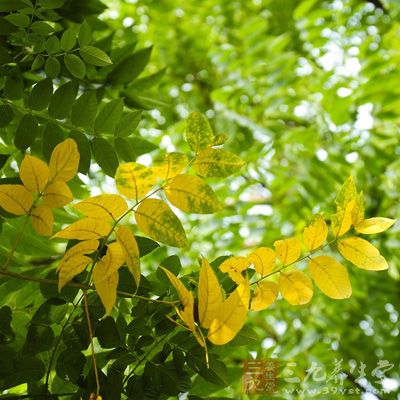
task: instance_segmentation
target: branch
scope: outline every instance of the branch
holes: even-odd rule
[[[20,274],[0,269],[0,275],[6,276],[17,279],[29,281],[58,286],[58,281],[50,279],[43,278],[39,278],[27,275]],[[148,298],[143,296],[122,291],[117,291],[117,295],[124,297],[128,297],[151,302],[164,304],[173,306],[180,301],[165,301],[157,299]],[[81,284],[74,282],[68,282],[65,286],[75,287],[84,290],[95,290],[94,286]]]
[[[90,345],[92,357],[94,371],[96,383],[96,399],[99,395],[100,391],[100,386],[98,370],[97,366],[96,357],[93,341],[93,332],[91,323],[89,310],[87,298],[87,293],[86,289],[83,293],[84,301],[85,311],[88,327],[89,336],[90,340]]]
[[[319,247],[316,249],[309,252],[309,253],[293,262],[289,264],[285,265],[280,268],[265,275],[250,284],[251,285],[257,284],[261,281],[270,276],[280,272],[284,269],[285,269],[299,262],[303,261],[308,258],[311,259],[311,256],[334,243],[338,240],[338,236],[336,238],[332,240],[324,245]]]

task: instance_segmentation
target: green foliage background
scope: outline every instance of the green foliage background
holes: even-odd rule
[[[216,132],[228,134],[226,148],[246,160],[246,167],[234,177],[212,185],[226,207],[212,216],[186,216],[182,218],[191,244],[190,249],[179,251],[161,246],[143,258],[147,279],[141,291],[146,294],[164,295],[169,285],[157,270],[160,261],[175,272],[197,273],[199,253],[211,260],[229,254],[241,255],[258,245],[270,246],[277,238],[300,234],[312,214],[321,210],[328,216],[333,212],[334,197],[345,178],[352,174],[366,195],[366,215],[400,218],[399,197],[400,177],[399,93],[400,7],[397,1],[370,2],[351,0],[269,0],[237,1],[213,0],[115,1],[39,0],[32,5],[38,20],[47,21],[47,26],[6,19],[6,14],[25,13],[30,0],[0,2],[1,112],[0,116],[2,183],[10,183],[26,147],[47,160],[54,145],[67,136],[77,138],[82,158],[79,176],[71,182],[75,198],[86,198],[90,192],[110,191],[110,180],[119,162],[137,160],[144,163],[168,150],[187,150],[183,138],[183,121],[193,109],[207,114]],[[354,389],[360,363],[366,363],[367,382],[360,382],[366,391],[382,387],[371,374],[379,360],[389,360],[395,366],[385,375],[399,381],[399,225],[373,240],[391,266],[388,272],[375,273],[349,268],[354,294],[348,301],[332,301],[317,291],[309,306],[293,307],[283,301],[250,318],[243,334],[227,346],[210,349],[212,369],[206,370],[203,353],[188,335],[173,336],[175,327],[164,319],[165,309],[149,303],[122,301],[117,314],[99,322],[102,311],[94,295],[91,304],[91,315],[96,327],[100,364],[103,368],[104,399],[120,399],[122,372],[127,365],[137,365],[136,375],[123,390],[125,398],[165,398],[187,392],[190,398],[246,398],[241,391],[242,362],[256,352],[259,358],[276,357],[281,361],[281,387],[275,398],[309,398],[305,395],[284,393],[285,379],[292,372],[304,382],[295,387],[337,387],[335,382],[303,381],[313,361],[321,365],[328,376],[333,372],[335,360],[343,360],[343,371],[350,373],[343,386]],[[70,398],[88,398],[94,383],[87,346],[88,339],[83,310],[77,310],[54,355],[52,351],[70,309],[77,290],[67,287],[60,296],[54,287],[38,283],[0,278],[0,334],[0,389],[33,396],[44,393],[45,371],[51,363],[50,393],[78,393]],[[40,278],[55,278],[55,263],[62,249],[28,231],[19,246],[11,270]],[[32,85],[48,76],[55,86],[72,81],[67,94],[47,113],[46,90],[34,95]],[[81,90],[93,90],[92,120],[70,115],[78,83]],[[3,215],[0,255],[5,260],[16,238],[20,222]],[[74,49],[85,45],[88,36],[91,44],[109,54],[113,64],[99,68]],[[92,125],[102,101],[112,101],[114,115],[108,126],[100,119]],[[61,33],[68,27],[80,32],[80,42],[67,51]],[[74,221],[69,212],[57,211],[57,226]],[[78,55],[83,61],[67,66],[63,52]],[[115,134],[131,121],[131,129],[126,136]],[[397,399],[398,388],[380,398]],[[49,39],[55,32],[62,45]]]

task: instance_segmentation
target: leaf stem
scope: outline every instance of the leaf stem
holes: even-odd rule
[[[270,272],[270,273],[263,276],[250,284],[251,285],[257,284],[268,277],[280,272],[285,269],[299,262],[303,261],[308,258],[310,259],[312,255],[318,252],[334,243],[339,239],[337,237],[324,245],[319,247],[316,249],[311,251],[307,254],[301,258],[289,264],[285,265],[274,271]]]
[[[96,356],[93,341],[93,334],[88,305],[87,296],[87,292],[85,289],[83,292],[85,311],[88,327],[90,341],[90,345],[94,370],[96,382],[96,396],[99,396],[100,391],[100,387],[98,371],[97,367]]]
[[[129,378],[133,375],[137,368],[141,365],[143,361],[147,360],[147,358],[151,353],[157,346],[171,336],[167,334],[159,339],[158,341],[155,341],[153,345],[146,353],[136,364],[134,368],[126,375],[123,381],[123,386],[127,382]]]
[[[22,225],[18,233],[17,237],[13,246],[5,262],[2,266],[0,270],[6,270],[8,266],[11,261],[14,254],[23,237],[24,231],[29,219],[29,218],[32,208],[31,209],[27,214],[25,220]]]

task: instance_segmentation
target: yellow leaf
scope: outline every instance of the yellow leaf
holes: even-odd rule
[[[188,144],[193,151],[197,152],[200,150],[213,144],[214,136],[212,129],[208,121],[201,113],[197,112],[191,112],[186,120],[185,135],[185,139]]]
[[[279,289],[282,295],[290,304],[295,305],[302,305],[308,303],[311,299],[313,295],[313,288],[312,283],[309,277],[304,273],[300,271],[295,270],[285,273],[281,272],[279,280]]]
[[[362,221],[355,226],[356,231],[363,234],[373,234],[380,233],[390,228],[396,221],[392,219],[381,217],[376,217],[374,218],[366,219]]]
[[[54,235],[53,238],[60,238],[71,239],[84,240],[99,239],[106,236],[110,233],[111,229],[110,224],[103,220],[96,219],[90,218],[85,218],[72,224],[66,228],[59,232]]]
[[[267,275],[268,273],[272,272],[275,267],[276,254],[271,248],[260,247],[253,252],[247,257],[249,261],[253,264],[256,271],[263,276]]]
[[[76,255],[72,257],[65,261],[59,269],[59,278],[58,285],[59,291],[69,282],[77,275],[86,269],[87,265],[89,265],[93,260],[89,257],[82,255]]]
[[[235,256],[236,257],[231,257],[222,262],[219,267],[222,272],[228,273],[231,279],[238,284],[243,282],[245,279],[243,275],[242,276],[242,271],[246,270],[250,265],[251,263],[249,259],[245,257]]]
[[[222,295],[218,280],[212,268],[207,260],[203,256],[202,260],[202,264],[199,276],[198,295],[199,301],[198,305],[199,309],[199,320],[201,325],[205,328],[209,328],[212,321],[215,317],[217,312],[223,301]]]
[[[350,228],[353,222],[353,218],[358,218],[357,216],[360,210],[359,210],[353,215],[356,204],[360,205],[359,204],[359,200],[357,197],[357,192],[355,184],[351,175],[345,182],[342,187],[336,199],[337,209],[336,214],[332,215],[331,220],[331,224],[333,233],[335,237],[339,237],[346,233]]]
[[[30,155],[25,155],[20,167],[19,174],[22,182],[27,189],[33,192],[41,192],[44,188],[48,182],[50,174],[49,169],[46,163],[39,159]]]
[[[186,247],[187,241],[185,233],[181,223],[174,213],[172,211],[163,201],[153,198],[149,198],[141,202],[141,203],[135,211],[135,218],[139,229],[154,240],[159,241],[168,245],[176,247]]]
[[[123,249],[121,245],[117,242],[113,242],[108,244],[106,254],[101,258],[97,264],[96,268],[100,266],[100,268],[103,272],[102,271],[103,280],[114,274],[123,265],[125,261],[125,257]],[[98,276],[98,283],[102,279]]]
[[[209,147],[200,151],[197,155],[193,164],[196,171],[199,175],[206,177],[227,177],[240,169],[245,163],[236,154],[220,149],[216,149]]]
[[[137,201],[149,192],[156,182],[156,176],[153,174],[151,169],[141,164],[133,162],[130,162],[119,165],[115,176],[115,180],[118,191],[122,194]]]
[[[166,274],[172,284],[175,288],[178,293],[181,302],[184,307],[188,305],[193,297],[192,294],[178,278],[169,270],[161,266],[160,267]]]
[[[31,192],[22,185],[6,184],[0,186],[0,206],[6,211],[12,214],[17,215],[23,215],[27,214],[32,206],[33,202],[33,196]]]
[[[192,332],[201,346],[204,346],[204,343],[197,331],[194,320],[194,302],[193,293],[189,291],[179,279],[170,271],[164,267],[160,266],[160,267],[166,274],[172,284],[175,288],[178,293],[181,302],[184,308],[183,312],[177,309],[176,310],[179,316],[186,324]]]
[[[352,211],[352,225],[356,226],[358,224],[362,221],[364,220],[364,211],[365,213],[364,206],[364,200],[363,193],[362,191],[357,195],[356,199],[355,204]]]
[[[31,220],[32,226],[38,234],[45,236],[51,236],[53,232],[53,228],[54,220],[53,214],[51,208],[45,205],[39,205],[32,210],[31,216]]]
[[[275,249],[278,256],[283,265],[286,266],[293,263],[299,259],[301,252],[301,243],[299,239],[295,238],[289,238],[287,239],[274,241],[274,245]]]
[[[79,243],[67,250],[62,258],[58,267],[57,270],[59,270],[64,267],[64,264],[74,257],[79,256],[90,254],[91,254],[95,251],[96,251],[99,245],[99,241],[97,240],[87,240]]]
[[[194,302],[193,293],[189,291],[188,303],[184,306],[184,310],[182,312],[178,309],[176,309],[177,313],[182,320],[188,327],[192,333],[193,333],[199,344],[203,347],[205,346],[204,342],[202,338],[197,331],[194,319]]]
[[[97,294],[98,294],[104,306],[106,311],[106,315],[110,314],[114,305],[116,301],[118,283],[119,279],[119,275],[118,271],[114,271],[113,273],[109,274],[107,262],[101,262],[102,258],[96,266],[93,271],[93,282],[95,286]]]
[[[60,208],[71,202],[73,200],[73,196],[68,186],[65,182],[61,181],[56,181],[54,182],[50,182],[46,187],[43,193],[43,204],[48,206],[52,208]]]
[[[218,310],[215,318],[211,323],[207,338],[215,345],[222,345],[227,343],[233,339],[243,326],[246,319],[249,306],[250,294],[249,282],[246,278],[229,296],[221,305]]]
[[[305,228],[303,233],[304,241],[305,245],[310,252],[320,247],[326,240],[328,233],[328,227],[321,215],[317,215],[313,220],[310,225]]]
[[[173,152],[165,155],[164,160],[157,160],[153,162],[152,167],[153,174],[157,177],[162,178],[160,179],[166,180],[172,178],[182,172],[183,169],[186,168],[189,163],[189,161],[186,155],[182,153],[177,152]]]
[[[362,269],[378,271],[387,269],[388,265],[384,257],[380,255],[379,250],[367,241],[361,238],[357,237],[351,237],[338,241],[338,247],[339,251],[343,257],[358,267]]]
[[[173,178],[165,190],[166,196],[170,203],[184,212],[204,214],[212,213],[220,209],[220,205],[215,194],[209,185],[202,179],[196,176],[183,174]]]
[[[345,267],[333,258],[328,256],[319,256],[309,260],[309,271],[316,284],[324,294],[333,299],[342,299],[349,298],[352,293],[352,287]]]
[[[113,194],[103,194],[101,195],[95,196],[84,200],[74,205],[73,207],[81,212],[86,216],[90,218],[103,219],[109,221],[115,221],[129,208],[125,200],[121,196]]]
[[[140,255],[138,246],[135,238],[132,232],[129,228],[125,226],[120,226],[116,234],[116,240],[120,245],[123,251],[126,262],[129,270],[133,276],[138,289],[141,275],[140,262]]]
[[[274,303],[279,293],[279,289],[276,283],[272,282],[262,282],[257,284],[257,287],[255,288],[251,303],[251,310],[256,311],[264,310]]]
[[[51,155],[49,164],[50,172],[50,181],[62,181],[66,182],[70,180],[77,174],[79,163],[80,156],[78,150],[76,142],[72,139],[66,139],[66,140],[58,144],[54,149]]]

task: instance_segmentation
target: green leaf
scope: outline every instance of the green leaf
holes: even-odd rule
[[[148,63],[151,55],[152,50],[152,46],[145,48],[138,51],[124,59],[122,62],[115,66],[108,76],[108,80],[115,84],[123,84],[131,82],[137,78],[141,73],[145,67]]]
[[[15,133],[14,142],[15,146],[20,150],[24,150],[31,146],[35,139],[38,133],[38,123],[36,119],[33,115],[29,114],[25,114],[21,119]]]
[[[14,13],[3,17],[14,25],[22,28],[26,28],[30,23],[30,19],[26,14],[20,13]]]
[[[48,110],[50,116],[57,119],[63,119],[68,117],[72,107],[77,91],[77,84],[73,80],[62,85],[55,91],[50,100],[50,104]]]
[[[42,7],[50,9],[56,9],[62,7],[66,1],[67,0],[39,0],[39,3]]]
[[[197,112],[192,112],[186,120],[185,137],[186,140],[191,149],[197,153],[200,150],[212,145],[214,137],[212,129],[208,121],[201,113]]]
[[[72,131],[69,136],[71,138],[77,143],[78,149],[80,155],[79,166],[78,171],[85,174],[89,171],[91,158],[91,150],[90,143],[85,134],[78,131]]]
[[[15,337],[15,335],[11,326],[12,315],[12,311],[10,307],[8,306],[4,306],[0,308],[0,344],[4,343],[5,344],[13,341]]]
[[[99,113],[95,120],[94,128],[97,133],[114,133],[114,130],[122,115],[123,111],[124,104],[122,99],[115,99],[105,104]]]
[[[7,76],[6,78],[4,90],[6,98],[10,99],[11,100],[16,100],[22,98],[24,86],[22,76],[20,72],[19,68],[13,68]]]
[[[126,162],[128,162],[135,161],[137,157],[133,147],[129,141],[125,138],[116,138],[114,141],[114,146],[117,153],[120,159]]]
[[[10,156],[10,154],[0,154],[0,169],[3,168]],[[1,234],[1,230],[0,228],[0,232]]]
[[[86,358],[76,347],[71,347],[66,349],[58,356],[55,369],[57,376],[63,380],[69,382],[77,383],[79,380],[86,362]]]
[[[60,49],[60,42],[57,36],[53,35],[49,37],[46,42],[45,47],[48,54],[53,54],[57,53]]]
[[[54,333],[50,326],[31,324],[28,329],[26,340],[24,346],[22,350],[23,354],[34,355],[51,349],[53,344],[54,338]]]
[[[32,318],[31,322],[40,325],[44,324],[46,325],[50,325],[54,323],[60,323],[64,319],[68,306],[65,300],[57,298],[53,298],[47,300],[38,307]]]
[[[29,106],[31,109],[39,111],[45,109],[49,105],[50,99],[53,93],[53,88],[52,79],[46,78],[36,84],[33,88],[29,96],[28,101]]]
[[[79,30],[78,39],[79,45],[82,47],[87,46],[92,40],[92,31],[89,25],[85,20],[80,26]]]
[[[126,137],[130,135],[135,131],[139,124],[141,120],[141,111],[134,111],[124,115],[118,123],[115,129],[114,134],[115,137]]]
[[[0,363],[0,390],[6,389],[31,382],[38,382],[45,375],[46,368],[43,362],[36,357],[23,355],[20,355],[15,358],[7,361],[11,361],[8,367],[4,368]]]
[[[108,317],[100,321],[96,328],[95,334],[102,348],[113,348],[123,346],[123,342],[122,341],[115,321],[112,317],[108,316]]]
[[[0,128],[2,128],[6,126],[13,120],[14,116],[14,114],[13,110],[9,105],[5,104],[4,105],[0,105]]]
[[[61,43],[60,41],[61,49],[67,52],[73,49],[76,43],[76,30],[73,28],[67,28],[63,33],[61,37]]]
[[[36,21],[31,24],[30,29],[35,33],[42,36],[46,36],[50,34],[54,31],[53,27],[49,24],[43,21]]]
[[[52,152],[56,146],[64,140],[64,134],[62,129],[59,125],[52,122],[48,122],[45,126],[42,136],[42,152],[43,156],[48,163]]]
[[[91,143],[92,152],[99,166],[101,167],[105,174],[109,175],[110,177],[114,177],[116,171],[118,167],[118,159],[114,149],[112,145],[106,140],[102,138],[95,138]]]
[[[133,84],[132,87],[138,92],[150,89],[154,86],[159,83],[164,76],[167,68],[163,68],[163,69],[155,73],[136,80]]]
[[[114,141],[114,145],[117,152],[120,158],[126,162],[135,161],[140,155],[148,153],[158,148],[157,146],[152,143],[138,137],[133,138],[116,138]]]
[[[134,235],[139,249],[140,258],[150,253],[156,249],[156,248],[160,247],[158,243],[148,238]]]
[[[42,67],[45,62],[45,60],[43,56],[41,55],[37,55],[34,60],[31,67],[31,70],[34,71]]]
[[[92,65],[99,66],[105,66],[110,65],[113,63],[112,62],[108,55],[102,50],[98,48],[91,46],[86,45],[82,47],[81,47],[79,51],[82,58],[88,63]]]
[[[0,3],[0,12],[4,12],[15,11],[19,10],[27,6],[21,1],[19,0],[2,0]]]
[[[83,93],[75,102],[72,108],[71,116],[71,120],[74,125],[82,127],[87,127],[92,128],[95,120],[98,105],[96,93],[95,91],[88,91],[90,92]]]
[[[52,57],[48,57],[45,63],[45,71],[46,75],[50,78],[55,78],[59,75],[61,67],[60,63],[57,59],[56,57],[50,56]]]
[[[7,64],[13,62],[13,58],[9,53],[8,49],[2,46],[0,46],[0,65]]]
[[[74,54],[66,54],[64,57],[64,62],[67,69],[73,76],[79,79],[83,79],[86,74],[86,68],[85,64],[79,57]]]

